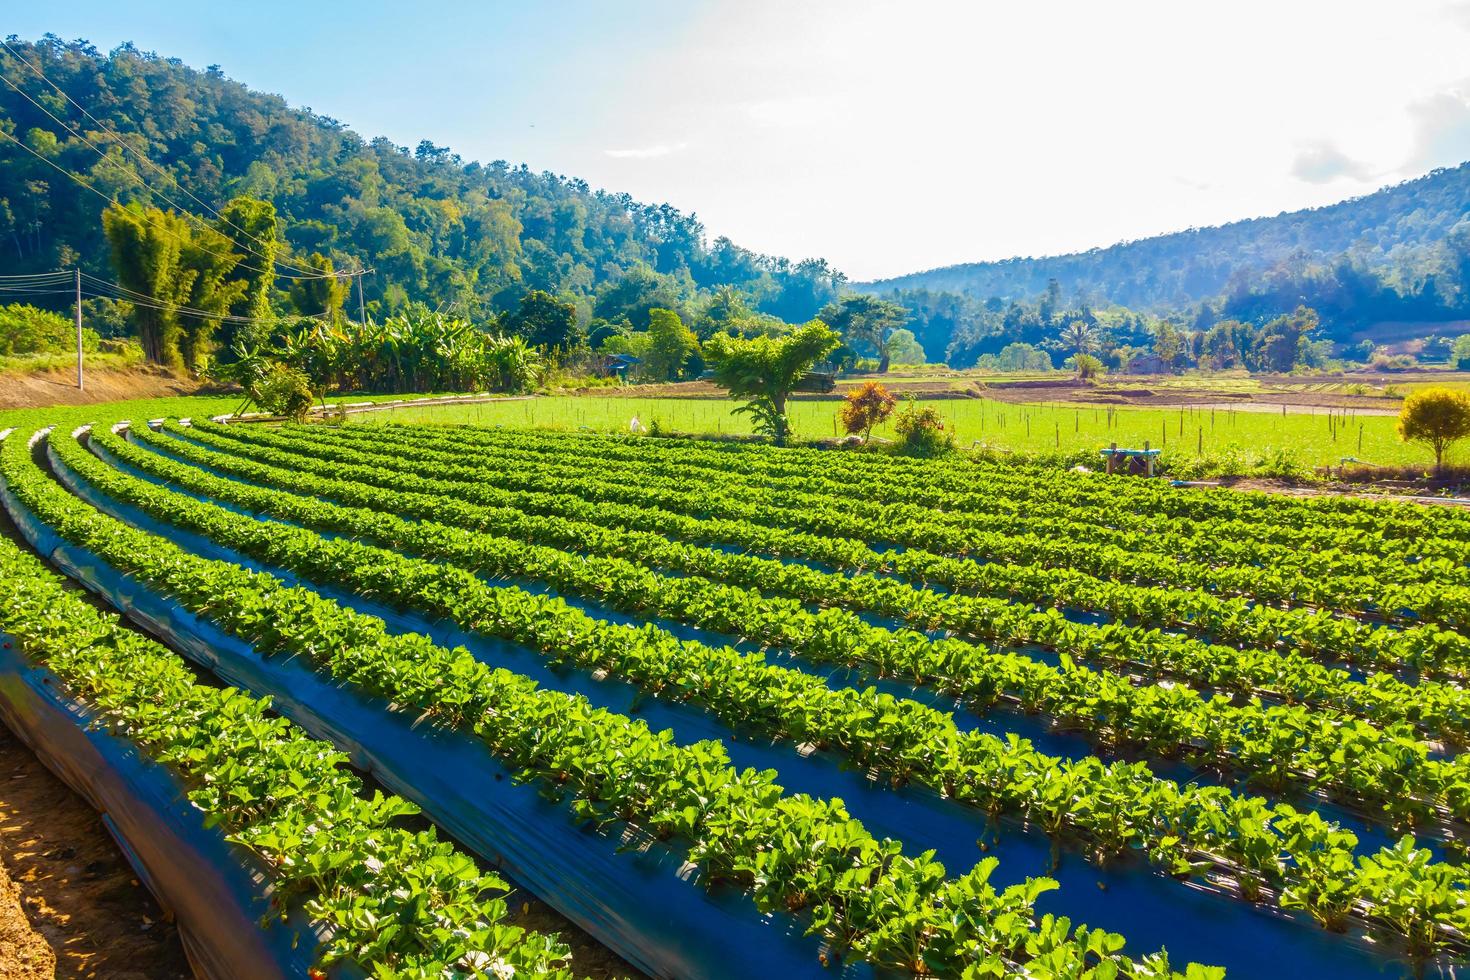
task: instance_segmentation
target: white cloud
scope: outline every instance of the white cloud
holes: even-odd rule
[[[1298,151],[1291,170],[1293,176],[1305,182],[1318,184],[1327,183],[1343,178],[1360,181],[1370,179],[1374,172],[1369,165],[1346,154],[1329,140],[1318,140],[1305,145]]]
[[[1470,78],[1409,105],[1408,113],[1414,125],[1414,143],[1404,168],[1407,173],[1417,173],[1431,168],[1456,165],[1470,158]]]
[[[616,159],[633,159],[637,160],[658,158],[683,151],[688,147],[688,142],[656,144],[644,147],[619,149],[603,149],[604,156]]]

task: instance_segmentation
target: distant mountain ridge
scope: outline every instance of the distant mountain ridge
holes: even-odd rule
[[[918,289],[958,292],[982,299],[1022,300],[1040,295],[1054,278],[1068,295],[1084,295],[1090,302],[1157,311],[1182,309],[1227,292],[1285,262],[1327,262],[1347,255],[1354,264],[1380,272],[1422,264],[1422,250],[1441,243],[1453,232],[1470,235],[1470,162],[1331,205],[1165,234],[1072,254],[959,264],[852,286],[871,293]]]

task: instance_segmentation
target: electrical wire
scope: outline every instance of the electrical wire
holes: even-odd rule
[[[156,164],[152,160],[122,139],[122,137],[99,120],[42,71],[16,50],[6,41],[0,39],[0,45],[90,120],[117,145],[125,151],[130,152],[154,171],[166,177],[185,195],[216,218],[239,233],[263,246],[268,243],[229,221],[218,211],[188,190],[167,170]],[[255,252],[260,257],[298,273],[307,273],[301,276],[280,275],[285,278],[302,279],[328,278],[318,273],[259,252]],[[6,79],[7,83],[20,94],[39,108],[59,124],[67,126],[43,106]],[[78,134],[90,146],[106,159],[106,153]],[[188,211],[170,200],[169,203],[182,212]],[[147,188],[141,177],[133,176]]]
[[[0,135],[79,184],[110,204],[118,204],[116,200],[94,187],[91,183],[39,153],[3,129],[0,129]],[[207,247],[191,239],[187,239],[175,233],[155,221],[153,225],[158,230],[180,242],[220,258],[236,260],[235,268],[258,272],[264,275],[274,275],[274,273],[251,266],[239,260],[241,256],[231,253],[224,253]],[[329,278],[324,276],[312,278]]]
[[[96,296],[120,300],[146,308],[170,311],[225,321],[245,323],[269,323],[296,318],[275,316],[267,318],[234,316],[194,308],[135,291],[84,272],[82,276],[86,292]],[[307,318],[318,319],[328,316],[327,312],[321,314],[301,314]]]
[[[117,171],[136,182],[151,194],[155,195],[174,208],[186,219],[192,219],[202,227],[209,229],[208,223],[159,191],[152,188],[135,172],[125,167],[67,122],[61,119],[18,87],[7,77],[0,75],[0,79],[18,94],[42,111],[69,134],[92,149],[105,161],[112,164]],[[322,275],[310,276],[291,276],[273,271],[269,272],[242,264],[241,267],[269,275],[293,279],[326,278]],[[242,243],[232,241],[232,244],[241,245],[244,251],[268,262],[274,261],[270,256],[259,252]]]

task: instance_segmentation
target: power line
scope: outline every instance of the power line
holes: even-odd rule
[[[116,200],[96,188],[89,182],[39,153],[0,127],[0,135],[106,201],[110,204],[119,204]],[[185,244],[220,258],[236,260],[236,268],[257,272],[267,276],[275,274],[246,264],[236,254],[219,252],[190,239],[186,239],[170,230],[165,226],[154,221],[153,226],[165,234]],[[315,278],[327,278],[320,276]]]
[[[127,288],[121,285],[84,272],[74,270],[32,274],[28,276],[8,276],[0,278],[7,280],[37,278],[45,281],[33,283],[12,283],[0,282],[0,293],[11,295],[72,295],[76,290],[72,283],[78,279],[85,284],[82,291],[91,298],[104,298],[124,301],[137,306],[223,321],[243,323],[271,323],[297,318],[283,316],[261,317],[244,317],[198,309]],[[325,312],[320,314],[300,314],[299,318],[320,319],[329,315]]]
[[[253,235],[224,218],[222,214],[184,187],[170,172],[156,164],[145,154],[128,144],[122,137],[93,115],[41,70],[13,48],[5,40],[0,40],[5,49],[90,120],[119,147],[133,154],[150,168],[166,177],[189,198],[226,225],[260,245],[266,245],[265,240]],[[259,256],[284,267],[307,275],[299,277],[282,275],[286,278],[323,278],[325,276],[308,274],[314,271],[256,252]],[[7,80],[7,84],[40,108],[60,124],[66,125],[33,99]],[[100,155],[107,156],[102,150],[92,146]],[[174,204],[180,211],[188,210]]]
[[[244,323],[261,323],[278,322],[292,317],[244,317],[201,310],[135,291],[117,284],[86,273],[80,273],[92,295],[107,298],[118,299],[135,305],[224,321]],[[328,315],[324,314],[301,314],[302,317],[317,319]]]
[[[112,164],[116,170],[140,185],[151,194],[155,195],[174,208],[185,218],[191,218],[203,227],[209,228],[208,223],[159,191],[152,188],[136,173],[122,165],[67,122],[59,118],[48,109],[18,87],[7,77],[0,75],[0,79],[19,95],[34,105],[49,117],[67,133],[84,143],[98,154],[103,160]],[[233,240],[231,244],[241,244],[245,251],[269,262],[275,261],[270,257]],[[319,278],[324,276],[297,277],[271,271],[252,269],[266,275],[274,275],[292,279]]]

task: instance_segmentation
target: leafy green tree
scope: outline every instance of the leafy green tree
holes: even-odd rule
[[[168,366],[180,366],[179,341],[183,331],[173,307],[182,303],[188,296],[188,284],[180,284],[183,247],[189,239],[188,222],[174,214],[136,204],[126,206],[112,205],[103,214],[104,229],[112,252],[113,265],[123,288],[163,301],[159,304],[138,305],[134,311],[136,329],[146,358],[153,363]]]
[[[1455,338],[1451,348],[1450,361],[1458,370],[1470,370],[1470,334],[1464,334]]]
[[[123,287],[152,298],[156,302],[134,304],[134,317],[146,358],[155,363],[201,372],[213,348],[213,335],[225,315],[244,296],[249,283],[233,276],[241,257],[231,250],[231,241],[208,226],[192,227],[181,215],[134,203],[127,206],[113,205],[103,213],[104,227],[112,252],[114,266]]]
[[[745,339],[723,334],[713,335],[704,346],[704,356],[713,371],[715,383],[727,390],[731,397],[747,403],[735,411],[751,415],[758,432],[771,436],[782,445],[790,434],[786,411],[787,400],[800,378],[840,345],[840,337],[824,322],[815,320],[782,337],[761,336]]]
[[[1172,369],[1183,352],[1183,343],[1180,333],[1175,325],[1167,320],[1161,320],[1154,326],[1153,349],[1154,353],[1163,363],[1166,369]]]
[[[840,333],[848,345],[861,344],[879,357],[878,373],[886,373],[891,365],[888,345],[893,333],[907,322],[910,310],[893,302],[865,294],[855,294],[846,296],[822,309],[818,318]]]
[[[925,352],[923,346],[918,343],[913,332],[905,328],[894,330],[887,343],[886,351],[892,363],[912,365],[921,365],[925,363]]]
[[[1444,452],[1456,442],[1470,435],[1470,394],[1458,390],[1442,387],[1432,387],[1411,393],[1405,400],[1397,421],[1397,429],[1402,440],[1421,442],[1431,447],[1434,453],[1436,473],[1442,471]]]
[[[274,205],[269,202],[248,196],[240,196],[229,201],[220,213],[216,228],[229,242],[231,251],[245,257],[239,276],[247,283],[243,295],[232,306],[230,312],[234,316],[267,319],[271,316],[271,297],[274,287],[274,264],[281,251],[279,239],[279,223]],[[228,330],[224,339],[228,344]]]
[[[1050,354],[1027,343],[1015,342],[1005,346],[999,353],[981,355],[976,366],[984,370],[1000,372],[1032,372],[1053,370],[1054,366]]]
[[[503,318],[502,324],[508,333],[524,338],[531,346],[563,352],[571,351],[585,344],[586,336],[578,329],[576,307],[542,290],[532,290],[522,298],[517,309]]]
[[[699,344],[694,335],[675,312],[666,309],[654,308],[649,311],[650,326],[648,330],[649,344],[642,368],[645,375],[656,380],[677,380],[683,377],[686,366],[699,349]]]
[[[320,278],[309,278],[291,281],[288,291],[291,304],[301,316],[317,316],[326,313],[328,322],[335,322],[340,319],[351,289],[350,282],[337,277],[332,259],[318,252],[312,252],[304,259],[295,263],[315,272]]]

